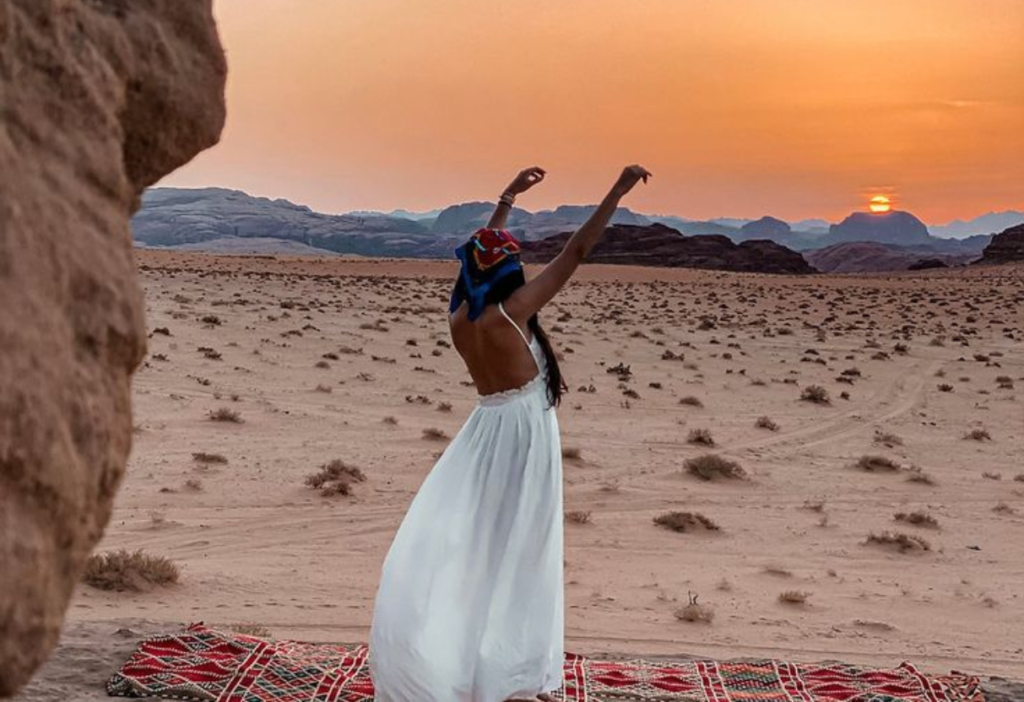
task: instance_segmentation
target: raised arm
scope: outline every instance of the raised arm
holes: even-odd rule
[[[521,171],[503,193],[487,225],[488,229],[505,229],[508,217],[516,196],[524,192],[542,181],[546,174],[545,170],[535,166]]]
[[[505,308],[516,321],[523,322],[541,310],[567,283],[583,260],[588,256],[603,234],[616,210],[621,199],[641,180],[646,183],[652,174],[642,167],[635,165],[626,168],[592,215],[570,238],[561,252],[535,278],[519,289],[506,301]]]

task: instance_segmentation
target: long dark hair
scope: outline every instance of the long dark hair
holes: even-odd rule
[[[542,327],[536,313],[528,319],[528,326],[540,344],[546,360],[547,370],[547,377],[546,382],[549,401],[552,406],[559,406],[563,394],[568,389],[560,369],[558,361],[548,336]],[[505,301],[519,288],[526,284],[525,276],[521,269],[506,275],[497,281],[488,291],[485,296],[485,304],[490,305]],[[460,274],[455,284],[455,294],[465,293],[465,285]]]

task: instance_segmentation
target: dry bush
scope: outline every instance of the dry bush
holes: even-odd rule
[[[333,392],[333,387],[322,384],[318,384],[315,389],[316,392],[324,393],[329,394]]]
[[[689,512],[672,511],[657,516],[653,519],[653,523],[664,528],[681,533],[696,531],[719,531],[720,527],[712,520],[699,513]]]
[[[382,420],[383,423],[390,425],[398,425],[398,420],[394,416],[385,416]]]
[[[83,583],[102,590],[144,592],[154,587],[173,584],[179,582],[180,570],[178,565],[165,557],[148,555],[142,549],[132,552],[123,549],[116,551],[93,555],[88,559],[83,576]]]
[[[778,424],[768,416],[760,416],[755,422],[755,427],[766,429],[770,431],[777,432],[780,428]]]
[[[698,398],[694,396],[685,396],[679,400],[679,404],[699,408],[703,408],[704,406],[703,402]]]
[[[568,522],[581,525],[590,524],[592,515],[590,511],[577,510],[575,511],[569,511],[565,513],[565,518]]]
[[[437,406],[437,410],[441,412],[445,412],[447,413],[452,411],[453,407],[451,403],[447,402],[440,402]]]
[[[800,605],[805,604],[810,595],[810,593],[802,591],[791,590],[780,593],[777,600],[781,603],[791,605]]]
[[[202,452],[193,452],[192,455],[193,460],[199,463],[206,464],[224,464],[228,463],[228,459],[221,454]]]
[[[581,460],[581,450],[577,447],[573,447],[563,446],[561,451],[563,459],[570,460]]]
[[[712,447],[716,444],[715,443],[709,430],[701,428],[697,428],[690,431],[687,438],[687,442],[691,444]]]
[[[909,513],[901,512],[894,514],[894,520],[904,522],[916,526],[926,528],[939,529],[938,521],[932,516],[926,512],[922,511],[915,511]]]
[[[449,439],[449,436],[441,429],[431,427],[423,430],[422,435],[424,439],[435,441],[445,441]]]
[[[1016,511],[1013,507],[1006,503],[1000,502],[993,508],[993,512],[1000,514],[1015,515]]]
[[[854,466],[867,472],[893,472],[901,470],[900,464],[884,456],[870,455],[863,455]]]
[[[949,393],[953,391],[954,389],[952,385],[947,383],[942,383],[937,386],[938,391]]]
[[[763,573],[771,576],[787,578],[792,577],[792,572],[786,568],[776,565],[771,565],[763,567]]]
[[[982,472],[982,477],[986,479],[993,480],[1002,480],[1002,476],[1001,473],[992,472],[988,471]]]
[[[698,457],[687,459],[684,463],[684,469],[689,473],[701,479],[710,481],[718,477],[729,479],[746,479],[747,475],[745,470],[736,462],[721,457],[715,454],[705,454]]]
[[[901,553],[914,552],[923,552],[931,550],[931,545],[924,538],[914,535],[910,535],[900,532],[885,531],[880,533],[871,533],[868,537],[866,543],[896,549]]]
[[[366,478],[365,474],[358,468],[347,464],[337,459],[321,466],[317,472],[309,475],[305,478],[305,485],[313,489],[319,490],[322,496],[330,496],[339,494],[347,496],[352,494],[353,484],[359,482],[364,482]]]
[[[237,423],[243,423],[239,412],[238,412],[229,408],[218,408],[217,410],[213,410],[208,413],[208,417],[210,421]]]
[[[908,482],[933,486],[937,483],[932,476],[919,467],[914,466],[909,469]]]
[[[195,478],[191,478],[186,480],[185,485],[186,489],[195,492],[202,491],[203,487],[201,481]]]
[[[714,610],[707,606],[699,604],[695,602],[693,602],[683,607],[679,608],[673,613],[678,620],[692,623],[712,624],[714,617]]]
[[[827,390],[819,385],[809,385],[802,390],[800,400],[810,402],[817,404],[830,404],[831,401]]]
[[[896,446],[902,446],[904,442],[901,437],[892,433],[876,430],[874,437],[874,442],[892,448]]]
[[[979,428],[975,428],[962,437],[966,440],[982,441],[991,440],[991,436],[987,430]]]

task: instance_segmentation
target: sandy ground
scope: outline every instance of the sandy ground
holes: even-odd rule
[[[567,649],[589,653],[690,654],[711,657],[771,656],[801,661],[832,659],[887,667],[908,659],[932,672],[962,671],[1024,679],[1024,269],[1008,267],[909,275],[793,278],[589,265],[541,317],[559,348],[571,390],[559,412],[564,446],[580,452],[565,464],[566,510],[590,512],[589,524],[566,523]],[[139,637],[196,620],[213,625],[260,624],[276,637],[351,642],[366,640],[379,567],[407,506],[444,443],[423,438],[428,427],[454,435],[476,400],[459,359],[447,343],[446,308],[452,265],[432,262],[227,257],[139,252],[151,335],[149,357],[135,379],[136,444],[102,549],[134,548],[172,559],[182,567],[181,584],[140,594],[104,592],[82,585],[71,604],[64,648],[22,700],[92,699]],[[368,476],[351,497],[324,497],[304,485],[304,477],[334,458],[356,465]],[[683,462],[709,452],[738,461],[749,480],[705,482],[685,473]],[[714,533],[678,533],[654,526],[653,517],[672,510],[702,513],[721,528]],[[924,538],[931,550],[910,552],[865,543],[869,535],[889,530]],[[716,615],[710,624],[681,621],[674,615],[692,593]],[[902,469],[872,473],[853,467],[865,454],[888,457]],[[893,515],[920,511],[937,521],[931,528],[897,521]],[[799,399],[807,385],[825,387],[831,401],[823,405]],[[227,464],[207,466],[192,459],[194,451],[222,454]],[[238,413],[241,423],[212,421],[208,414],[225,407]],[[713,448],[687,442],[693,429],[709,430]],[[783,591],[807,594],[803,605],[780,602]],[[625,380],[607,370],[622,362],[632,371]],[[754,427],[759,417],[771,418],[777,430]],[[989,439],[964,438],[974,429],[987,431]]]

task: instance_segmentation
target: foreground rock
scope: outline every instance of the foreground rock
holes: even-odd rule
[[[644,226],[616,225],[609,228],[588,259],[589,263],[601,263],[692,268],[748,272],[792,274],[806,274],[816,272],[801,255],[771,241],[753,240],[736,244],[723,235],[685,236],[670,227],[658,223]],[[541,240],[524,244],[524,260],[535,262],[547,262],[556,256],[571,235],[567,232]]]
[[[3,97],[0,126],[0,298],[0,536],[0,697],[11,695],[22,686],[55,646],[68,600],[87,557],[105,528],[131,443],[130,377],[145,351],[143,300],[135,275],[128,220],[143,189],[218,140],[224,119],[223,90],[226,71],[208,0],[88,2],[61,0],[5,0],[0,6],[0,93]]]
[[[1001,264],[1017,262],[1024,262],[1024,223],[1010,228],[996,235],[984,250],[981,259],[976,263],[981,264]]]

